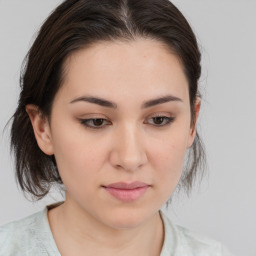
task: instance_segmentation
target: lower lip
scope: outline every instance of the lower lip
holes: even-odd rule
[[[143,186],[145,187],[141,187],[133,189],[120,189],[108,187],[104,187],[104,189],[108,192],[114,197],[119,200],[125,202],[131,202],[137,200],[146,192],[149,187],[150,186]]]

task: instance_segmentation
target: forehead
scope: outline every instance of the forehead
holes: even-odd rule
[[[151,97],[157,94],[162,95],[167,93],[176,94],[180,97],[185,98],[188,96],[188,84],[183,69],[182,65],[179,59],[167,46],[160,42],[149,39],[139,39],[135,41],[127,42],[116,41],[114,42],[101,42],[93,45],[88,48],[82,49],[76,52],[69,57],[65,64],[65,71],[64,82],[61,90],[66,90],[66,97],[79,97],[83,94],[95,94],[99,96],[116,100],[123,96],[132,97],[136,95],[140,96]]]

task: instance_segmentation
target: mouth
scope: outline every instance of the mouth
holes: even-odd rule
[[[129,183],[121,182],[110,184],[106,186],[102,186],[105,190],[107,192],[112,196],[118,200],[124,202],[131,202],[137,200],[142,197],[151,186],[151,185],[141,182],[137,181],[135,182]]]

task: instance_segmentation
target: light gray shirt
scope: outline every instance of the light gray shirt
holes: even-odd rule
[[[44,210],[18,221],[12,222],[1,227],[0,228],[0,256],[62,256],[59,252],[53,237],[48,220],[47,213],[48,209],[47,206]],[[160,256],[231,256],[231,254],[218,242],[200,235],[187,229],[172,223],[165,214],[161,211],[161,216],[163,220],[164,224],[165,235],[164,242]]]

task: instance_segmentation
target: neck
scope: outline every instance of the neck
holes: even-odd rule
[[[120,255],[124,256],[127,255],[146,255],[159,256],[163,244],[164,230],[159,211],[140,225],[130,228],[125,228],[123,229],[112,227],[98,221],[97,219],[75,205],[67,198],[63,204],[53,209],[48,212],[49,220],[53,235],[60,253],[64,256],[67,255]]]

